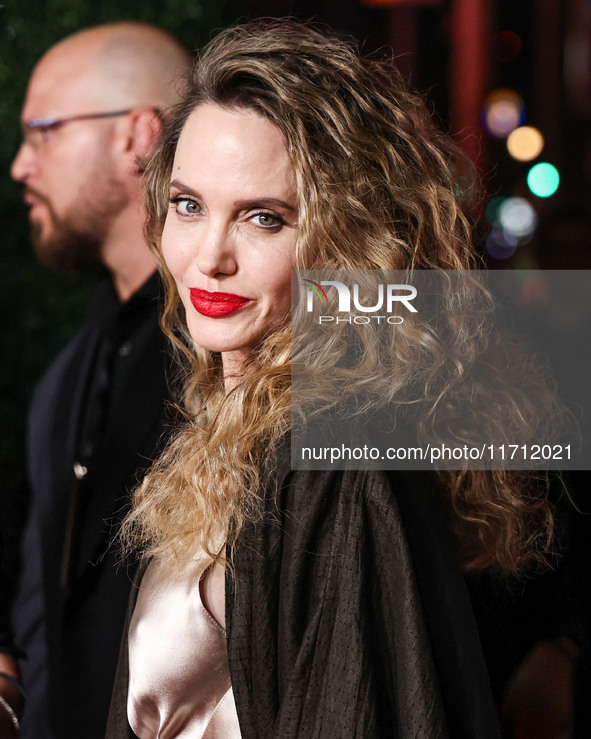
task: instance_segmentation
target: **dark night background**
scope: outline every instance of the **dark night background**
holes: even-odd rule
[[[519,195],[531,201],[539,220],[533,236],[505,261],[488,257],[492,267],[588,268],[591,264],[591,222],[588,214],[591,182],[591,4],[586,0],[389,0],[335,0],[290,2],[282,0],[146,0],[137,4],[111,0],[6,0],[0,7],[0,216],[2,227],[0,310],[2,325],[0,353],[0,523],[9,551],[13,551],[26,501],[22,489],[25,416],[28,397],[46,365],[82,321],[85,303],[97,275],[54,275],[37,266],[28,239],[28,225],[19,187],[10,180],[8,170],[19,144],[19,114],[29,76],[37,59],[54,43],[76,30],[103,22],[130,19],[152,22],[170,31],[192,48],[202,45],[221,27],[249,17],[290,14],[303,18],[315,18],[358,38],[367,52],[392,49],[413,86],[424,94],[439,123],[454,136],[479,163],[490,197]],[[539,159],[553,163],[562,175],[557,194],[543,200],[528,193],[524,178],[532,163],[518,163],[508,155],[504,140],[495,140],[482,133],[478,113],[487,94],[498,88],[512,88],[523,98],[528,124],[540,128],[547,143]]]

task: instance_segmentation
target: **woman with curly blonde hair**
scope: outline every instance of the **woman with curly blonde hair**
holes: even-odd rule
[[[123,526],[127,544],[141,551],[145,564],[122,655],[107,736],[129,736],[129,725],[138,737],[479,737],[497,737],[498,729],[461,568],[514,574],[540,555],[553,527],[550,509],[535,494],[529,477],[524,473],[459,471],[439,475],[358,471],[332,472],[291,471],[290,460],[292,338],[289,325],[291,270],[467,270],[477,267],[463,201],[470,188],[460,154],[446,137],[436,131],[420,99],[410,93],[391,64],[362,59],[353,45],[289,20],[249,24],[222,32],[199,57],[184,101],[174,112],[148,169],[149,236],[167,287],[164,327],[187,367],[183,424],[135,494],[133,508]],[[380,402],[397,405],[420,380],[419,435],[430,437],[426,421],[443,394],[428,370],[441,359],[436,343],[422,340],[420,362],[401,337],[389,360],[362,351]],[[356,396],[356,368],[340,363],[316,373],[320,395],[344,402]],[[541,382],[521,392],[523,434],[537,427],[554,402]],[[511,399],[500,394],[490,405],[489,428],[502,429]],[[471,336],[457,336],[455,368],[483,349]]]

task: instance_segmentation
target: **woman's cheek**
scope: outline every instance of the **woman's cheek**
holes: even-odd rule
[[[182,257],[183,253],[179,241],[178,234],[174,234],[174,229],[166,225],[163,231],[161,245],[163,258],[168,269],[177,283],[178,283],[181,277],[179,273],[181,269]]]

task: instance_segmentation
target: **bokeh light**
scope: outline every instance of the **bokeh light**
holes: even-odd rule
[[[529,278],[523,285],[521,291],[521,297],[524,304],[530,306],[543,305],[548,301],[550,290],[547,279],[542,275],[537,275]]]
[[[515,91],[508,89],[498,89],[488,95],[483,106],[482,117],[482,125],[488,134],[496,138],[504,138],[523,123],[525,118],[525,106],[522,99]]]
[[[550,197],[557,191],[560,180],[560,176],[558,171],[555,166],[547,162],[540,162],[531,168],[527,176],[527,184],[532,193],[538,197],[543,198]]]
[[[510,234],[520,240],[522,240],[532,235],[537,225],[537,215],[531,204],[523,198],[518,197],[506,198],[499,208],[498,215],[498,220],[504,232]]]
[[[491,226],[497,228],[501,226],[499,215],[500,208],[507,199],[506,197],[498,196],[490,200],[486,207],[486,217]]]
[[[493,228],[486,238],[486,248],[488,252],[493,258],[501,260],[511,257],[516,251],[518,244],[518,239],[513,235],[497,228]]]
[[[508,136],[506,145],[511,156],[518,161],[530,161],[536,158],[542,152],[544,145],[544,139],[542,134],[537,128],[530,126],[522,126],[513,130]]]
[[[505,30],[497,33],[493,36],[491,46],[492,53],[499,61],[506,62],[513,60],[518,56],[522,49],[522,41],[519,35],[513,31],[509,30]]]

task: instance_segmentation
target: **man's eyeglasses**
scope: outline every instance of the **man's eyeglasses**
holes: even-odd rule
[[[32,118],[22,124],[22,135],[23,143],[30,145],[34,149],[39,148],[46,140],[49,133],[70,122],[124,116],[132,112],[134,108],[123,110],[82,114],[60,117]],[[151,108],[156,115],[160,115],[160,111],[156,108]]]

